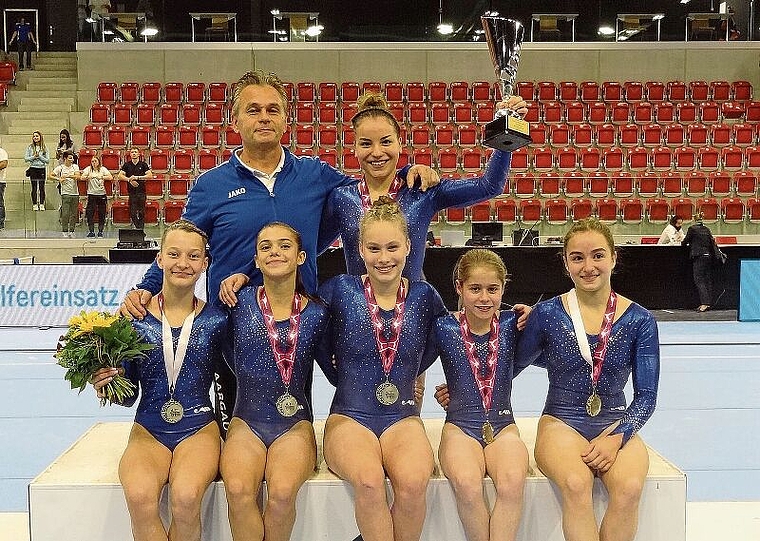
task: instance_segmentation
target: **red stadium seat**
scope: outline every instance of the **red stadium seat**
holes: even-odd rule
[[[228,93],[229,91],[227,82],[212,82],[208,84],[206,92],[207,92],[206,101],[207,103],[226,103],[228,99]]]
[[[631,171],[643,171],[649,168],[649,157],[648,150],[644,147],[637,146],[629,149],[627,156],[628,169]]]
[[[556,155],[556,168],[563,171],[573,170],[577,168],[579,163],[578,160],[578,155],[575,148],[568,146],[557,150]]]
[[[83,145],[87,147],[94,147],[101,148],[104,144],[103,127],[98,125],[86,125],[83,130]]]
[[[721,149],[721,166],[723,170],[738,170],[742,168],[744,159],[743,150],[741,147],[734,145],[730,145]]]
[[[612,192],[615,197],[631,197],[634,193],[634,182],[633,175],[628,172],[619,171],[612,174],[611,185]]]
[[[128,134],[127,130],[124,126],[112,125],[106,128],[106,145],[113,148],[126,148],[128,145]]]
[[[686,101],[688,97],[688,89],[685,82],[681,81],[670,81],[666,83],[668,101],[679,102]]]
[[[529,169],[529,162],[530,158],[528,150],[528,147],[523,147],[512,152],[510,167],[510,170],[515,171],[523,171]]]
[[[654,118],[654,107],[652,103],[648,102],[637,102],[633,107],[633,122],[640,124],[649,124],[653,122]]]
[[[663,132],[662,128],[659,124],[654,123],[643,126],[642,133],[642,142],[644,146],[656,147],[661,145],[663,141]]]
[[[730,195],[732,190],[732,180],[729,173],[721,171],[714,171],[708,174],[710,192],[712,196],[723,197]]]
[[[662,82],[656,81],[647,81],[645,84],[647,100],[651,102],[660,102],[665,101],[665,93],[666,87]]]
[[[689,89],[689,94],[691,101],[696,102],[701,102],[709,100],[709,86],[706,81],[694,80],[688,83]]]
[[[298,102],[312,102],[316,101],[316,84],[313,82],[298,82],[295,86],[295,100]]]
[[[740,122],[741,123],[736,123],[731,126],[732,135],[732,139],[735,145],[743,147],[749,146],[755,143],[755,134],[753,126],[751,124]]]
[[[578,84],[574,81],[561,81],[559,84],[559,100],[566,103],[573,102],[579,99],[579,93]]]
[[[404,93],[404,86],[402,83],[395,81],[390,81],[385,83],[384,88],[384,94],[387,101],[392,102],[403,102],[405,98]]]
[[[317,122],[321,124],[336,124],[338,121],[338,115],[335,102],[328,102],[326,103],[319,103],[317,110]],[[402,109],[402,116],[403,114],[403,107]]]
[[[456,139],[459,145],[463,147],[475,146],[480,144],[480,128],[474,124],[463,124],[456,127]]]
[[[562,122],[564,113],[562,103],[555,101],[550,101],[548,102],[541,102],[541,113],[543,122],[549,124]]]
[[[129,225],[131,222],[128,203],[126,200],[116,200],[111,205],[111,222],[115,225]]]
[[[460,102],[467,102],[470,100],[469,87],[469,83],[462,81],[458,81],[449,83],[449,92],[450,100],[455,103]]]
[[[625,147],[635,147],[640,145],[641,141],[641,127],[636,124],[629,123],[619,127],[619,145]]]
[[[539,222],[543,217],[543,213],[541,203],[538,199],[526,199],[520,201],[519,206],[520,222]]]
[[[684,217],[688,218],[689,217],[694,216],[694,212],[695,208],[693,201],[689,198],[678,198],[671,201],[671,214],[675,216]]]
[[[697,152],[695,148],[686,146],[678,147],[674,152],[674,165],[677,170],[692,170],[697,167],[698,163],[697,158]]]
[[[170,103],[163,103],[158,106],[158,124],[166,126],[176,126],[179,122],[179,108],[178,104]]]
[[[595,207],[595,214],[600,221],[607,224],[612,224],[617,222],[618,218],[618,202],[614,199],[605,198],[597,200]]]
[[[752,197],[757,195],[758,181],[756,173],[749,171],[740,171],[734,174],[733,182],[735,187],[735,194],[739,197]]]
[[[315,111],[315,106],[313,102],[303,102],[299,101],[295,107],[295,122],[298,124],[313,124],[316,118]]]
[[[567,200],[563,199],[552,199],[545,202],[545,214],[547,223],[554,225],[563,225],[568,221],[569,213]]]
[[[81,148],[78,153],[78,164],[80,164],[82,169],[91,164],[91,158],[97,154],[95,150],[85,148]]]
[[[446,102],[448,99],[448,85],[444,82],[437,81],[433,81],[428,84],[428,101],[432,103],[439,102]]]
[[[336,83],[332,82],[320,82],[318,86],[318,98],[320,102],[336,102],[338,98],[338,88]]]
[[[655,121],[661,124],[668,124],[675,121],[676,115],[676,106],[671,102],[662,102],[656,104],[654,113]]]
[[[313,124],[307,124],[303,125],[296,125],[295,130],[295,146],[302,148],[310,148],[314,147],[316,140],[315,129]]]
[[[673,171],[665,171],[661,177],[661,192],[664,197],[680,197],[683,193],[684,183],[683,178],[680,173]]]
[[[357,101],[360,95],[360,86],[358,82],[349,81],[341,83],[340,92],[341,101],[347,103],[352,103]]]
[[[749,81],[741,80],[739,81],[734,81],[731,85],[731,95],[733,100],[745,102],[751,101],[753,96],[753,89],[752,85]]]
[[[536,90],[533,81],[519,81],[516,85],[516,95],[520,96],[524,100],[528,102],[532,101],[536,99]]]
[[[433,151],[429,148],[414,148],[412,154],[412,160],[414,164],[422,165],[426,165],[432,168],[433,166]]]
[[[685,128],[680,124],[674,124],[665,125],[664,130],[664,142],[667,146],[674,147],[680,147],[684,145],[685,141]]]
[[[731,84],[727,81],[712,81],[709,83],[710,95],[712,100],[718,102],[729,101],[731,98]]]
[[[698,108],[700,121],[703,123],[708,124],[719,122],[721,117],[721,108],[716,102],[712,101],[699,103]]]
[[[646,215],[648,223],[665,223],[668,221],[670,212],[670,207],[667,200],[658,198],[653,198],[646,201]]]
[[[133,109],[132,105],[123,103],[117,103],[113,105],[112,114],[112,123],[123,126],[128,126],[132,124],[133,120]]]
[[[154,133],[154,138],[155,146],[161,148],[173,148],[176,143],[176,129],[171,126],[158,126]]]
[[[106,104],[111,104],[115,103],[119,100],[118,85],[114,82],[100,82],[97,87],[97,101]]]
[[[563,192],[566,197],[573,198],[582,197],[586,195],[587,191],[587,179],[584,173],[575,171],[571,171],[564,174],[562,179],[563,183]]]
[[[472,94],[472,100],[474,103],[483,102],[488,102],[492,101],[491,88],[490,82],[482,81],[477,81],[472,84],[471,88]]]
[[[613,81],[606,81],[602,83],[602,100],[606,102],[620,102],[623,98],[623,90],[622,86],[619,82]]]
[[[715,198],[699,198],[695,202],[696,213],[702,216],[704,221],[716,223],[721,215],[720,206]]]
[[[464,148],[461,152],[461,157],[462,167],[464,171],[479,172],[483,167],[483,152],[481,148]]]
[[[642,222],[643,216],[643,205],[640,199],[636,198],[628,198],[630,199],[625,199],[620,202],[620,206],[621,222],[629,224],[638,224]]]
[[[461,224],[465,222],[466,218],[466,209],[464,208],[448,207],[450,208],[445,209],[445,219],[447,223],[452,224]]]
[[[491,208],[489,201],[485,201],[473,205],[470,209],[470,219],[472,223],[478,222],[482,223],[492,221],[492,217]]]
[[[677,103],[676,108],[676,113],[678,121],[684,124],[696,122],[698,117],[697,112],[697,108],[694,103],[689,101],[690,102],[681,102]]]
[[[541,81],[537,83],[537,100],[542,102],[553,101],[557,100],[557,86],[555,82],[551,81]]]
[[[512,174],[512,184],[515,197],[532,198],[537,194],[537,184],[536,179],[533,173],[525,172],[518,172]]]
[[[105,167],[111,172],[117,172],[120,170],[122,163],[121,157],[119,151],[114,149],[107,148],[102,150],[100,154],[101,164]]]
[[[707,174],[701,171],[690,171],[684,174],[684,182],[686,195],[694,197],[705,197],[708,189],[708,179]]]
[[[746,203],[747,207],[746,215],[749,222],[753,224],[757,224],[760,223],[760,200],[755,197],[748,199]]]
[[[720,154],[717,148],[711,147],[703,147],[698,149],[698,155],[699,167],[703,170],[714,170],[718,168],[720,163]]]
[[[673,152],[671,148],[664,146],[659,146],[651,149],[651,165],[654,170],[667,170],[671,168],[673,163]]]
[[[357,104],[355,103],[351,103],[347,104],[341,104],[341,122],[343,123],[350,124],[352,120],[358,109]]]
[[[580,100],[586,103],[590,103],[600,101],[601,97],[601,93],[600,88],[598,83],[594,81],[584,81],[580,83]]]
[[[451,122],[451,110],[447,102],[435,102],[431,104],[430,110],[430,114],[431,122],[435,124],[445,124]]]
[[[464,102],[460,103],[454,103],[453,110],[454,122],[460,124],[467,124],[473,122],[473,112],[472,105],[468,102]]]
[[[659,175],[655,172],[647,171],[634,176],[635,180],[636,192],[639,197],[645,198],[654,197],[660,194],[660,180]]]
[[[136,108],[135,124],[139,126],[151,126],[155,125],[156,116],[156,112],[155,107],[151,104],[139,103]]]
[[[408,102],[417,102],[421,103],[426,101],[427,97],[425,84],[421,82],[408,82],[405,86],[405,90],[406,98]]]
[[[184,84],[179,82],[169,82],[164,85],[164,102],[177,104],[182,102],[184,98]]]
[[[623,151],[620,147],[611,147],[603,150],[603,159],[604,169],[607,171],[618,171],[622,170],[626,161],[625,155]]]
[[[201,124],[203,115],[202,105],[197,103],[183,103],[180,107],[180,124],[197,126]]]
[[[549,142],[552,147],[563,147],[567,146],[571,143],[570,134],[570,125],[563,123],[549,125]]]
[[[140,88],[139,102],[156,106],[162,99],[162,90],[161,83],[155,82],[144,82]]]
[[[738,198],[727,197],[722,199],[720,203],[722,219],[726,223],[739,223],[744,221],[746,210],[744,202]]]
[[[608,121],[609,108],[604,102],[600,102],[596,101],[598,102],[593,102],[588,105],[588,122],[594,124],[602,124]]]
[[[588,193],[593,197],[606,197],[609,195],[610,187],[610,180],[608,174],[602,171],[598,171],[589,173],[588,180]]]
[[[548,172],[544,172],[540,174],[538,179],[539,185],[539,191],[542,197],[547,198],[556,198],[560,196],[561,190],[561,176],[556,172],[550,171]],[[526,194],[515,193],[518,196],[525,196]],[[527,194],[528,196],[532,196],[534,194]]]
[[[594,213],[592,200],[588,199],[572,199],[570,205],[570,213],[572,221],[574,222],[591,217]]]
[[[532,156],[533,169],[538,171],[545,170],[550,170],[554,168],[554,156],[550,148],[544,146],[533,149]]]
[[[197,148],[198,144],[198,126],[187,125],[189,126],[180,126],[177,130],[177,146],[183,148]]]
[[[637,81],[625,81],[623,85],[625,100],[630,103],[642,102],[645,98],[645,90],[644,86],[641,82]]]
[[[174,174],[169,176],[167,183],[167,194],[170,198],[177,199],[186,199],[188,195],[191,185],[191,177],[187,174]]]
[[[97,125],[105,125],[111,123],[111,107],[104,103],[94,103],[90,108],[90,123]]]
[[[594,171],[599,170],[602,166],[602,153],[601,149],[594,147],[589,148],[583,148],[579,149],[579,166],[581,170],[590,171]]]
[[[198,168],[198,172],[204,172],[217,166],[220,162],[219,150],[204,148],[199,150],[197,154]]]
[[[587,123],[583,123],[581,124],[571,125],[572,137],[573,142],[576,147],[589,147],[593,145],[594,141],[594,129],[592,125]]]
[[[631,119],[631,107],[628,103],[624,102],[614,102],[610,107],[610,119],[613,124],[627,124]]]
[[[0,82],[11,85],[15,83],[16,79],[17,67],[14,62],[0,62]]]
[[[615,126],[611,124],[601,124],[595,128],[597,146],[602,147],[611,147],[617,145],[617,130]]]
[[[223,130],[224,142],[224,147],[236,147],[242,145],[242,139],[239,133],[232,126],[228,126]]]
[[[335,168],[338,168],[338,163],[339,157],[337,149],[333,148],[319,148],[317,155],[320,160],[330,165]]]
[[[568,124],[580,124],[586,122],[586,105],[579,101],[574,101],[570,102],[565,102],[565,119]]]
[[[180,200],[169,201],[165,202],[163,211],[163,220],[165,224],[170,224],[180,219],[185,207],[185,202]]]
[[[517,222],[517,206],[515,201],[511,199],[497,199],[495,202],[495,218],[497,222],[511,224]]]

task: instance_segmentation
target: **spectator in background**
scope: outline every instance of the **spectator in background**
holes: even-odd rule
[[[63,155],[64,151],[68,150],[72,152],[74,157],[74,163],[77,163],[77,149],[75,144],[71,138],[69,131],[66,129],[62,129],[59,135],[59,140],[56,152],[56,158],[59,165],[62,165],[64,161]]]
[[[0,230],[3,230],[5,226],[5,214],[4,195],[6,184],[6,171],[8,164],[8,154],[0,145]]]
[[[107,192],[105,188],[105,181],[111,182],[113,178],[112,174],[106,167],[102,166],[98,156],[93,156],[91,160],[91,164],[84,169],[81,174],[81,178],[88,180],[87,195],[86,217],[89,231],[87,237],[91,238],[95,237],[94,226],[94,217],[96,210],[98,214],[98,230],[97,237],[103,238],[103,233],[106,215]]]
[[[122,167],[118,175],[119,180],[128,182],[128,198],[129,210],[132,223],[135,229],[144,229],[145,211],[146,196],[145,181],[153,178],[153,174],[147,163],[140,159],[140,153],[138,148],[133,148],[129,151],[131,160],[126,162]]]
[[[715,240],[710,230],[703,222],[703,215],[694,215],[695,223],[688,230],[682,244],[689,247],[689,257],[692,265],[693,279],[698,292],[700,304],[695,311],[702,313],[710,309],[713,295],[713,273],[712,266],[717,247]]]
[[[28,165],[27,174],[31,182],[31,197],[33,210],[38,211],[45,211],[45,182],[47,166],[50,160],[48,152],[42,134],[38,131],[34,131],[31,140],[31,144],[27,147],[24,158]]]
[[[684,239],[685,235],[682,229],[683,219],[680,217],[675,215],[671,217],[668,224],[664,229],[657,243],[663,245],[680,245]]]
[[[26,58],[26,67],[33,70],[31,59],[32,45],[34,45],[36,51],[37,43],[30,24],[25,21],[24,17],[21,17],[19,21],[15,26],[15,30],[9,41],[9,47],[15,40],[17,43],[19,62],[19,70],[25,70],[24,56]]]
[[[50,180],[55,180],[59,183],[61,196],[61,208],[60,221],[64,237],[74,238],[74,230],[79,217],[78,212],[79,196],[77,182],[80,176],[78,165],[74,163],[73,156],[73,152],[68,150],[63,152],[63,164],[56,166],[49,176]]]

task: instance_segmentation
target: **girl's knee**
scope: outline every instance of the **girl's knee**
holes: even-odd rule
[[[199,514],[202,500],[205,493],[205,488],[195,484],[175,483],[170,486],[170,504],[173,517],[193,517]]]
[[[258,485],[254,486],[254,484],[245,480],[242,476],[230,474],[223,477],[223,481],[226,495],[229,502],[233,503],[242,501],[253,500],[256,498],[258,491]]]
[[[476,475],[470,475],[466,476],[460,475],[454,475],[449,478],[452,488],[458,501],[466,505],[471,505],[482,500],[484,496],[483,478]]]
[[[611,504],[629,508],[637,508],[640,501],[644,486],[644,480],[636,478],[628,478],[619,481],[608,488]]]
[[[512,499],[517,497],[522,498],[527,472],[522,470],[515,471],[508,471],[500,473],[497,477],[493,479],[494,486],[498,496],[502,498],[508,498]]]
[[[377,471],[365,471],[350,481],[354,489],[357,500],[360,500],[377,504],[386,502],[386,479],[383,470]]]
[[[431,475],[421,475],[418,471],[413,475],[408,475],[404,478],[393,484],[394,499],[401,501],[424,501],[430,476]]]
[[[561,479],[556,481],[565,499],[578,503],[585,502],[591,502],[594,477],[588,474],[573,472],[569,472]]]

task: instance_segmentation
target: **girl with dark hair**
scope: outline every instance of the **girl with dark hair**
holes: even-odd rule
[[[78,163],[76,146],[71,137],[69,131],[66,129],[62,129],[59,135],[59,140],[56,152],[56,158],[58,161],[59,165],[63,163],[63,153],[68,150],[72,152],[74,156],[74,163]]]
[[[329,322],[325,305],[306,293],[298,271],[306,258],[298,231],[285,223],[273,222],[264,226],[258,234],[254,260],[263,277],[263,286],[243,288],[238,294],[238,304],[231,309],[230,322],[233,339],[232,369],[237,379],[237,396],[221,459],[221,473],[225,484],[232,535],[235,541],[288,541],[296,516],[295,501],[298,491],[315,469],[316,448],[310,392],[316,350]],[[257,506],[258,494],[263,480],[267,481],[267,498],[263,515]]]

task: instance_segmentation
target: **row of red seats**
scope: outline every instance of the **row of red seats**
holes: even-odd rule
[[[642,199],[633,197],[618,201],[614,199],[553,199],[545,201],[537,199],[525,199],[517,201],[510,199],[497,199],[490,202],[485,202],[466,208],[452,208],[442,211],[442,217],[448,224],[460,224],[468,220],[475,223],[494,221],[508,224],[518,222],[526,223],[543,222],[553,225],[564,225],[570,220],[575,221],[593,216],[607,223],[617,223],[638,224],[645,220],[649,223],[666,223],[670,217],[676,215],[688,220],[697,212],[702,214],[706,222],[714,222],[721,220],[727,224],[742,223],[745,219],[754,224],[760,223],[760,199],[752,198],[746,202],[737,198],[702,198],[695,200],[688,198],[667,199],[663,198]]]
[[[166,174],[154,174],[152,179],[145,180],[146,193],[147,197],[153,199],[162,199],[166,197],[173,199],[186,199],[190,189],[194,181],[194,177],[189,174],[175,174],[170,175]],[[108,197],[126,198],[128,195],[128,190],[127,181],[116,180],[104,183],[106,193]],[[81,197],[86,197],[88,181],[84,179],[78,181],[78,192]]]
[[[181,200],[172,200],[164,202],[163,205],[158,200],[147,200],[146,204],[144,217],[145,225],[154,226],[160,223],[169,224],[175,222],[180,218],[185,206],[185,201]],[[112,202],[109,211],[110,219],[114,226],[128,226],[131,222],[129,211],[128,200],[118,199]]]
[[[182,126],[178,128],[170,126],[159,126],[155,128],[144,126],[127,127],[123,126],[107,126],[87,125],[83,130],[83,145],[90,148],[98,148],[102,147],[121,148],[131,147],[146,148],[154,147],[165,148],[195,148],[199,146],[205,148],[237,147],[242,144],[241,135],[230,126],[223,127],[219,126]]]
[[[662,172],[650,171],[638,174],[623,171],[610,174],[603,171],[596,171],[589,173],[573,171],[562,174],[552,171],[539,174],[517,172],[511,174],[504,193],[520,198],[555,198],[561,196],[570,198],[590,196],[598,198],[605,197],[629,197],[635,194],[642,197],[666,196],[670,197],[710,195],[720,197],[730,196],[749,197],[757,195],[758,185],[758,175],[753,171],[740,171],[733,174],[723,171],[716,171],[708,174],[700,171],[690,171],[684,174],[672,171]]]
[[[192,174],[201,173],[212,168],[229,159],[232,149],[219,150],[215,149],[176,149],[155,148],[145,151],[144,158],[154,173],[183,173]],[[130,159],[129,153],[110,148],[96,149],[83,148],[79,151],[78,162],[82,168],[89,164],[93,155],[99,155],[102,165],[112,172],[117,172],[125,162]]]
[[[703,171],[753,169],[760,168],[760,147],[754,146],[741,147],[736,145],[731,145],[720,148],[711,146],[697,147],[684,146],[675,149],[662,145],[651,148],[643,146],[599,148],[594,147],[584,148],[567,147],[553,148],[548,146],[536,147],[524,147],[513,152],[511,166],[513,170],[520,171],[530,170],[537,171],[560,170],[593,170],[601,168],[608,171],[626,170],[633,171],[658,170],[688,170],[697,169]]]
[[[572,81],[555,82],[551,81],[534,82],[530,81],[518,82],[516,86],[516,93],[526,100],[551,101],[559,100],[564,102],[581,101],[588,103],[599,101],[610,102],[626,101],[632,103],[644,101],[657,102],[665,101],[680,102],[689,100],[699,102],[712,100],[717,102],[730,101],[751,101],[753,96],[753,87],[749,81],[713,81],[695,80],[690,82],[676,81],[663,82],[659,81],[627,81],[622,83],[614,81],[606,81],[600,84],[593,81],[584,81],[579,84]]]
[[[574,81],[522,81],[517,83],[515,91],[527,101],[614,101],[683,101],[690,99],[695,102],[711,100],[718,101],[751,101],[753,92],[752,85],[747,81],[692,81],[687,83],[682,81],[627,81],[622,83],[615,81],[584,81],[579,83]],[[422,82],[386,82],[366,81],[360,82],[313,82],[283,83],[289,100],[295,102],[354,103],[364,91],[382,93],[392,102],[470,102],[475,103],[501,99],[501,84],[486,81]],[[98,101],[106,103],[139,103],[223,102],[232,98],[235,85],[224,82],[192,82],[188,83],[172,82],[163,85],[157,82],[126,82],[119,84],[112,82],[101,82],[97,89]]]
[[[746,122],[730,123],[707,124],[697,123],[684,125],[677,123],[664,125],[655,123],[643,125],[633,123],[623,124],[571,124],[565,123],[551,124],[535,123],[530,125],[530,134],[533,146],[542,146],[548,144],[552,146],[601,147],[621,146],[628,147],[641,145],[648,146],[658,146],[662,144],[673,147],[688,146],[698,147],[708,144],[715,146],[725,146],[733,144],[740,146],[750,146],[760,141],[760,124],[751,124]]]
[[[665,125],[675,122],[686,124],[697,122],[710,123],[720,122],[724,120],[742,120],[755,123],[760,122],[760,102],[751,101],[747,102],[729,101],[724,102],[708,101],[700,102],[686,101],[675,103],[668,101],[656,103],[646,101],[634,103],[629,103],[624,101],[607,103],[600,101],[588,103],[577,101],[565,103],[557,101],[539,102],[528,102],[528,110],[524,118],[529,122],[562,123],[576,124],[583,123],[600,124],[610,122],[614,124],[623,124],[631,122],[639,124],[657,123]]]

